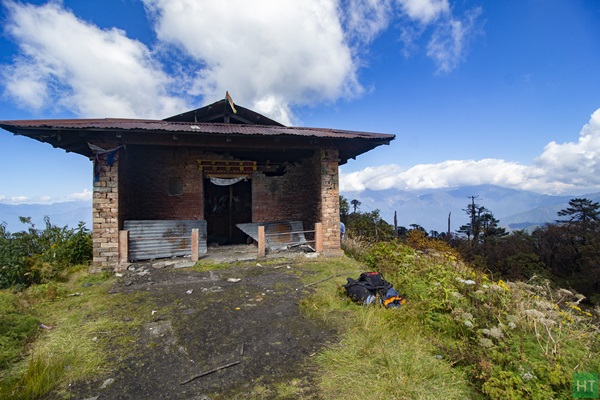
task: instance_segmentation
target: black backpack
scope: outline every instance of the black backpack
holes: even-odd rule
[[[385,299],[386,295],[390,289],[393,289],[393,285],[385,280],[379,272],[364,272],[359,276],[358,281],[347,277],[347,284],[343,286],[346,290],[346,294],[354,301],[360,304],[371,304],[377,297],[380,299]]]

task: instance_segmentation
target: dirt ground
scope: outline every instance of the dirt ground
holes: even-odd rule
[[[152,321],[142,327],[138,333],[137,341],[131,352],[110,376],[99,377],[98,381],[73,387],[69,394],[78,399],[187,399],[191,400],[296,398],[311,399],[319,398],[313,383],[315,371],[311,370],[307,361],[324,346],[336,340],[336,331],[318,321],[307,318],[300,312],[299,301],[310,292],[311,288],[304,288],[298,277],[313,273],[290,260],[275,263],[271,262],[264,266],[255,262],[207,272],[195,272],[188,268],[169,266],[158,268],[149,264],[134,264],[111,289],[111,293],[128,293],[138,291],[146,291],[152,304],[157,310]],[[197,375],[223,368],[203,376]]]

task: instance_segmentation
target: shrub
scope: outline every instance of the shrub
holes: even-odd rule
[[[559,291],[552,289],[547,281],[537,280],[516,283],[490,279],[487,275],[466,265],[452,252],[430,251],[438,243],[421,236],[408,241],[417,244],[419,251],[397,242],[375,244],[364,256],[370,267],[383,273],[408,300],[411,308],[418,310],[416,323],[427,328],[431,339],[444,358],[465,371],[474,385],[484,394],[494,399],[541,398],[569,398],[571,392],[570,383],[574,372],[598,371],[600,367],[600,337],[590,314],[577,306],[584,297],[565,290]]]
[[[36,229],[30,218],[21,217],[21,221],[28,226],[27,230],[20,231],[12,234],[6,230],[6,224],[0,224],[0,288],[16,287],[17,289],[28,286],[34,283],[43,283],[58,278],[74,265],[90,263],[92,255],[92,244],[91,233],[82,221],[76,229],[70,229],[66,226],[61,228],[51,224],[49,219],[45,217],[45,230]]]

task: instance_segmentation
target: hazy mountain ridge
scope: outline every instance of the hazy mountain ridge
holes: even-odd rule
[[[418,224],[428,231],[435,230],[439,232],[445,232],[448,228],[448,217],[450,213],[450,231],[455,232],[462,225],[468,223],[468,217],[464,210],[471,201],[471,196],[477,196],[474,202],[492,211],[495,217],[500,220],[500,225],[510,230],[524,229],[555,221],[558,217],[557,212],[566,207],[571,199],[577,197],[589,198],[594,201],[600,201],[600,193],[595,193],[584,195],[546,195],[528,191],[512,189],[493,185],[481,185],[455,188],[435,189],[424,191],[404,191],[392,189],[381,191],[373,191],[369,190],[359,193],[342,193],[348,200],[357,199],[362,202],[359,211],[371,211],[375,209],[379,209],[384,220],[393,223],[394,210],[397,212],[398,225],[408,227],[412,224]]]
[[[468,218],[464,210],[471,201],[470,196],[479,196],[474,200],[478,204],[491,210],[502,226],[512,230],[525,229],[557,221],[557,211],[566,208],[570,199],[577,197],[584,197],[600,203],[600,192],[583,195],[566,195],[554,196],[490,185],[453,188],[412,191],[404,191],[393,189],[378,191],[367,190],[360,193],[341,193],[347,200],[358,199],[362,203],[357,210],[366,212],[379,209],[382,218],[392,224],[395,210],[398,216],[398,225],[408,227],[412,224],[418,224],[428,231],[435,230],[439,232],[447,231],[449,213],[451,213],[451,232],[456,232],[460,226],[468,223]],[[92,229],[92,204],[87,201],[73,201],[69,202],[48,204],[24,204],[16,205],[0,204],[0,223],[6,222],[8,231],[17,232],[27,227],[18,220],[20,216],[32,218],[32,222],[39,228],[44,228],[44,216],[49,216],[52,225],[76,227],[80,221],[85,222],[87,228]]]
[[[28,226],[20,222],[19,217],[30,217],[36,228],[43,229],[45,226],[44,217],[48,216],[52,224],[60,227],[67,226],[71,228],[76,228],[80,220],[85,222],[85,226],[91,230],[92,226],[92,206],[91,201],[72,201],[68,202],[45,204],[24,204],[12,205],[0,203],[0,223],[6,223],[8,232],[17,232],[28,228]]]

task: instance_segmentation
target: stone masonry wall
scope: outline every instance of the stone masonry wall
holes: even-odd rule
[[[321,220],[323,224],[323,244],[324,252],[333,255],[341,255],[340,242],[340,226],[339,203],[339,154],[337,149],[325,149],[321,151],[321,170],[320,181],[321,185],[320,189],[321,197]]]
[[[116,266],[118,259],[119,205],[119,171],[120,153],[117,153],[111,166],[106,165],[106,155],[99,156],[98,166],[95,167],[95,171],[98,175],[94,178],[93,189],[93,267],[96,269],[108,269]],[[111,145],[101,146],[107,148],[112,148]]]

